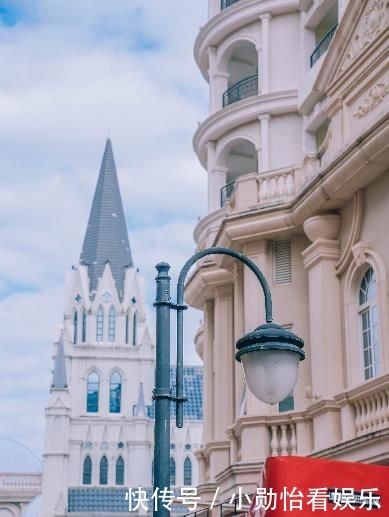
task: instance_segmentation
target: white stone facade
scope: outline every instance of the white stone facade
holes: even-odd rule
[[[211,501],[217,485],[221,502],[242,486],[249,493],[253,491],[266,456],[295,454],[389,464],[389,338],[387,322],[388,306],[389,239],[384,229],[389,213],[388,47],[389,5],[384,0],[287,0],[209,0],[209,18],[195,41],[195,59],[210,88],[210,114],[194,134],[194,148],[208,175],[208,213],[197,225],[194,234],[198,250],[217,245],[241,250],[261,267],[269,281],[273,298],[275,321],[304,338],[307,358],[301,363],[297,385],[288,404],[275,407],[260,403],[245,388],[240,365],[234,361],[234,342],[264,321],[263,296],[250,271],[228,258],[218,257],[200,264],[186,285],[186,301],[204,311],[204,324],[197,334],[197,347],[204,364],[204,448],[197,454],[200,462],[200,493],[204,501]]]
[[[129,514],[125,494],[128,487],[152,489],[152,466],[154,442],[154,425],[152,401],[152,392],[154,385],[155,351],[154,341],[146,320],[146,304],[144,279],[133,265],[117,180],[111,145],[108,140],[79,265],[66,276],[64,321],[59,337],[53,348],[54,368],[49,400],[46,410],[46,426],[43,469],[42,509],[38,517],[57,517],[99,514],[103,516],[114,512],[118,515]],[[179,486],[189,481],[188,461],[190,460],[190,485],[198,484],[198,473],[194,452],[200,445],[202,428],[201,407],[192,416],[200,417],[185,421],[184,428],[173,432],[172,458],[175,466],[172,485]],[[91,280],[97,281],[95,289],[90,290]],[[112,232],[117,232],[118,241],[112,238]],[[184,465],[187,458],[186,478],[184,479]],[[93,277],[97,270],[102,272],[100,277]],[[184,380],[191,373],[190,368],[184,374]],[[92,260],[91,265],[86,264],[86,260]]]

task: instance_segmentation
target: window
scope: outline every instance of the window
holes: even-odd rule
[[[110,405],[109,409],[111,413],[120,413],[121,409],[121,386],[122,382],[120,374],[116,372],[112,374],[110,381]]]
[[[294,397],[292,392],[290,395],[289,395],[283,400],[278,404],[278,408],[279,412],[283,412],[290,411],[294,410]]]
[[[117,459],[116,464],[116,485],[124,485],[124,461],[122,457],[121,456]]]
[[[85,343],[86,341],[86,337],[87,319],[87,313],[85,307],[82,312],[82,342]]]
[[[175,461],[171,456],[170,461],[169,471],[170,473],[170,484],[171,486],[175,486],[176,482],[176,466]]]
[[[184,485],[190,486],[192,483],[192,466],[191,461],[189,457],[186,457],[186,458],[184,462]]]
[[[115,341],[115,325],[116,317],[115,310],[113,306],[112,305],[109,311],[108,331],[108,341],[112,343]]]
[[[128,344],[129,340],[129,316],[127,312],[125,323],[125,344]]]
[[[77,311],[74,312],[73,321],[73,343],[76,344],[77,344],[78,332],[78,315]]]
[[[292,281],[292,267],[291,244],[291,240],[281,240],[279,241],[274,241],[273,246],[273,264],[274,284],[281,284],[288,283]]]
[[[86,457],[83,464],[83,484],[86,485],[90,485],[92,482],[92,462],[90,456],[86,456]]]
[[[96,372],[92,372],[88,377],[87,384],[87,412],[98,412],[99,396],[99,377]]]
[[[135,346],[136,346],[137,342],[137,313],[136,310],[133,316],[132,335],[132,345]]]
[[[96,324],[96,341],[98,342],[102,342],[103,340],[104,319],[104,312],[102,307],[100,305],[100,307],[97,313]]]
[[[377,289],[374,271],[370,266],[362,280],[359,292],[359,312],[361,324],[363,362],[364,377],[366,381],[378,375],[380,370],[379,351],[379,331],[377,299]]]
[[[107,456],[103,456],[100,462],[100,484],[103,485],[107,485],[108,483],[108,461],[106,457]]]

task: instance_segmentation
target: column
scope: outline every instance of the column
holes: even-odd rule
[[[245,334],[244,327],[244,308],[243,285],[243,264],[242,264],[234,260],[234,343]],[[244,385],[244,380],[242,368],[240,363],[234,360],[233,371],[235,398],[234,409],[234,419],[239,419]]]
[[[220,0],[208,0],[208,15],[209,19],[216,15],[220,10]]]
[[[258,119],[260,124],[261,146],[261,165],[260,172],[265,172],[270,170],[270,118],[271,118],[270,114],[263,114],[258,116]]]
[[[233,332],[233,289],[232,284],[215,288],[215,310],[214,315],[215,319],[214,338],[214,355],[213,359],[214,371],[214,427],[216,440],[226,440],[226,428],[233,424],[233,387],[231,378],[235,347]]]
[[[208,209],[210,213],[221,208],[221,189],[226,185],[227,175],[228,169],[224,167],[215,167],[208,171]]]
[[[223,108],[223,95],[228,88],[228,82],[230,74],[226,72],[218,72],[220,71],[214,73],[214,86],[212,98],[213,98],[213,103],[211,109],[211,114]]]
[[[270,26],[271,14],[264,14],[260,16],[261,24],[261,31],[262,37],[261,52],[259,53],[261,57],[258,69],[258,71],[261,87],[260,89],[262,94],[266,94],[269,93],[270,87]]]
[[[250,332],[260,325],[265,323],[265,308],[263,292],[259,282],[249,268],[245,266],[243,268],[243,279],[244,289],[243,293],[244,305],[244,333]],[[268,279],[267,269],[268,253],[268,240],[258,240],[260,241],[251,242],[244,245],[242,252],[259,266]],[[247,415],[269,414],[269,406],[255,398],[248,388],[247,391]]]
[[[223,108],[223,93],[227,90],[228,86],[229,73],[218,70],[217,55],[217,50],[215,46],[210,46],[207,50],[209,58],[209,66],[208,70],[209,82],[210,95],[209,102],[209,106],[210,114],[212,114],[219,110]]]
[[[340,255],[339,241],[336,240],[340,223],[340,218],[336,213],[311,217],[304,222],[304,231],[312,243],[302,254],[305,267],[308,271],[309,289],[310,347],[311,375],[312,379],[314,444],[315,449],[330,446],[340,440],[340,416],[336,406],[328,401],[333,399],[334,395],[343,390],[343,358],[340,286],[335,267]]]
[[[206,444],[214,439],[214,397],[213,374],[214,369],[213,360],[214,330],[214,304],[213,300],[208,300],[205,302],[204,313],[204,346],[203,355],[204,359],[203,363],[204,369],[204,393],[203,397],[204,411],[203,438],[203,443]]]

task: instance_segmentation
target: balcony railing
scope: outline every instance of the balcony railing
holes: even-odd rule
[[[221,0],[221,10],[223,10],[228,7],[238,2],[240,0]]]
[[[329,30],[319,42],[310,57],[310,66],[312,67],[327,50],[333,37],[335,33],[337,28],[337,24],[336,24]]]
[[[244,99],[253,96],[258,95],[258,74],[253,75],[243,79],[231,86],[223,95],[223,108],[233,103]]]
[[[220,193],[220,204],[222,208],[226,205],[227,201],[230,197],[234,189],[235,181],[231,181],[221,188]]]
[[[0,473],[0,489],[27,490],[35,490],[40,491],[42,483],[42,474],[12,474]]]

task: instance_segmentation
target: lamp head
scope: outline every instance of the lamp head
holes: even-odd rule
[[[304,341],[292,332],[274,323],[266,323],[239,339],[236,345],[237,351],[235,356],[236,360],[242,363],[245,378],[249,388],[258,399],[269,404],[275,404],[283,400],[292,392],[297,380],[298,366],[299,362],[305,358],[305,354],[303,350]]]

